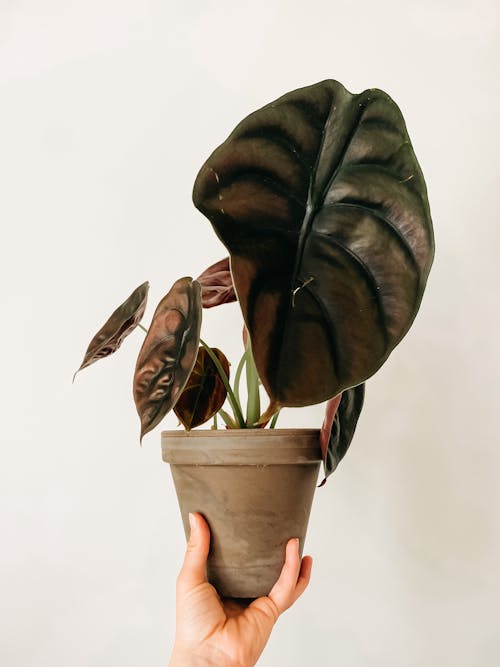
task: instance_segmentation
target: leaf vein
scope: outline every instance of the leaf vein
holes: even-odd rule
[[[394,233],[405,254],[412,264],[417,276],[420,276],[420,267],[411,247],[407,242],[403,234],[393,222],[385,215],[374,209],[362,204],[355,202],[333,202],[328,204],[324,205],[323,209],[329,209],[339,207],[351,208],[363,211],[379,222],[384,222]]]

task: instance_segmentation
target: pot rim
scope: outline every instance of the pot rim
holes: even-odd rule
[[[320,429],[298,429],[232,429],[188,431],[163,431],[161,435],[162,455],[163,460],[171,464],[198,465],[259,465],[318,464],[322,459],[319,441]]]
[[[184,429],[174,430],[165,430],[161,432],[162,439],[165,437],[186,437],[190,438],[203,437],[220,437],[229,436],[244,437],[253,436],[257,437],[270,436],[299,435],[319,435],[320,428],[277,428],[271,429],[267,428],[225,429],[194,429],[189,431]]]

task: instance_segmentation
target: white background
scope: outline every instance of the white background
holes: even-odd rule
[[[393,2],[200,1],[135,0],[0,0],[0,189],[2,313],[0,519],[0,664],[4,667],[166,666],[173,641],[174,583],[184,551],[184,539],[169,470],[160,457],[160,427],[138,444],[139,423],[131,397],[131,378],[143,334],[136,330],[116,355],[71,378],[92,335],[112,311],[143,280],[152,282],[146,324],[156,304],[177,277],[196,274],[225,254],[208,223],[191,205],[191,189],[199,167],[242,117],[289,90],[335,77],[354,93],[373,86],[386,90],[400,105],[428,185],[438,250],[425,297],[414,327],[368,386],[365,406],[351,450],[327,486],[316,493],[306,548],[316,558],[310,590],[281,620],[259,664],[263,667],[317,665],[348,667],[497,666],[500,660],[500,507],[499,392],[499,256],[498,173],[500,28],[496,0]],[[240,317],[236,304],[205,313],[204,339],[224,349],[235,364],[240,351]],[[281,426],[320,426],[323,409],[284,410]]]

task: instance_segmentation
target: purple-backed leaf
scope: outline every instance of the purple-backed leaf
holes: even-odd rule
[[[199,347],[196,362],[182,393],[175,404],[174,412],[187,430],[194,428],[204,423],[214,416],[223,405],[227,395],[227,390],[213,361],[204,347]],[[229,379],[229,363],[222,351],[217,348],[210,348],[221,364]]]
[[[320,432],[320,443],[323,461],[325,462],[331,434],[336,414],[341,400],[342,394],[340,394],[327,401],[324,420]]]
[[[149,330],[139,354],[134,375],[133,390],[136,407],[141,420],[141,438],[155,427],[175,404],[188,380],[195,363],[199,344],[201,321],[201,286],[189,276],[176,281],[171,289],[158,305]]]
[[[74,378],[79,371],[97,361],[115,352],[121,345],[124,339],[137,327],[145,312],[149,287],[149,282],[144,282],[116,309],[90,342],[81,365],[75,373]]]
[[[363,404],[366,385],[362,384],[345,390],[342,394],[328,400],[325,417],[320,434],[320,442],[322,451],[325,477],[319,486],[323,486],[329,476],[336,468],[338,464],[345,454],[352,440]]]
[[[201,286],[202,292],[202,308],[208,308],[236,301],[236,296],[232,280],[229,261],[229,257],[226,257],[206,269],[197,279]]]

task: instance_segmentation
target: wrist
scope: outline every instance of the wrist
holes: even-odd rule
[[[208,649],[207,647],[185,646],[174,646],[171,659],[169,663],[169,667],[252,667],[236,661],[217,649]]]

